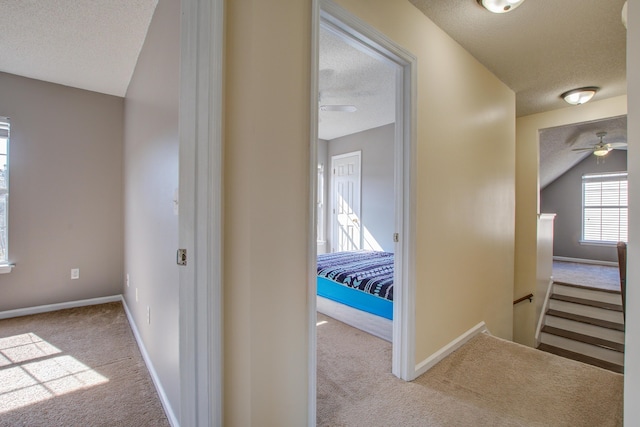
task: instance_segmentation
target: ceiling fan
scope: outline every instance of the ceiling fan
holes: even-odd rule
[[[354,105],[338,105],[324,104],[326,105],[321,105],[319,106],[319,110],[323,112],[353,112],[357,111],[357,107]]]
[[[607,132],[599,132],[595,134],[601,140],[592,147],[582,148],[576,148],[571,151],[591,151],[595,156],[600,157],[606,156],[611,150],[616,149],[627,149],[627,142],[623,142],[603,143],[603,137],[607,135]]]
[[[319,78],[320,80],[319,84],[320,88],[318,99],[319,97],[319,110],[322,112],[356,112],[358,108],[354,105],[332,104],[327,104],[323,103],[323,99],[327,97],[325,93],[327,89],[334,87],[336,84],[336,71],[328,68],[319,70]]]

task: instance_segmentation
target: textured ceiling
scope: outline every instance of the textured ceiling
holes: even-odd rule
[[[591,155],[591,151],[573,151],[574,149],[591,148],[601,140],[596,134],[600,132],[608,132],[603,138],[604,143],[627,143],[627,116],[622,116],[603,120],[587,122],[566,126],[544,129],[540,131],[540,173],[539,177],[541,189],[545,187],[559,177],[566,171],[587,157]]]
[[[329,140],[395,122],[395,65],[374,57],[366,51],[363,46],[339,36],[323,25],[320,30],[319,55],[319,105],[354,105],[358,110],[354,112],[320,111],[318,130],[320,139]]]
[[[0,71],[74,87],[119,96],[124,96],[144,41],[151,18],[157,4],[156,0],[0,0]]]
[[[482,63],[516,93],[517,116],[563,108],[567,106],[559,97],[560,93],[581,86],[600,86],[601,90],[594,100],[626,94],[626,32],[621,22],[621,11],[625,0],[529,0],[510,13],[497,15],[487,12],[474,0],[409,0]],[[124,96],[158,0],[0,0],[0,71],[113,95]],[[350,104],[358,108],[357,113],[320,112],[319,136],[325,140],[394,122],[394,66],[371,57],[363,50],[323,30],[321,34],[319,78],[321,105]],[[626,120],[620,119],[541,131],[540,168],[541,184],[553,179],[586,154],[571,151],[576,144],[597,142],[596,132],[602,130],[609,132],[608,138],[626,139]]]
[[[487,11],[474,0],[409,0],[413,4],[474,56],[516,93],[516,114],[520,116],[567,107],[558,95],[568,90],[585,86],[597,86],[601,88],[594,100],[626,94],[626,32],[621,19],[621,12],[625,0],[528,0],[512,12],[504,14],[494,14]]]

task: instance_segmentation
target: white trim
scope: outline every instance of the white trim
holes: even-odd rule
[[[326,24],[367,46],[370,52],[401,67],[396,81],[400,85],[397,89],[396,118],[402,117],[402,120],[396,120],[396,142],[395,155],[396,187],[403,191],[396,191],[396,212],[403,212],[402,216],[396,216],[396,225],[400,240],[396,248],[396,279],[401,285],[394,289],[394,312],[392,370],[393,374],[407,381],[413,379],[415,360],[415,309],[413,296],[415,292],[415,261],[414,257],[416,220],[412,202],[415,198],[416,107],[415,96],[417,92],[417,58],[373,27],[354,16],[330,0],[316,0],[315,18],[314,25],[319,18]],[[316,84],[313,90],[317,90],[317,67],[312,69]],[[317,39],[313,45],[317,50]]]
[[[15,265],[16,264],[3,264],[1,265],[0,266],[0,274],[5,274],[10,273]]]
[[[553,287],[554,282],[553,277],[551,277],[547,289],[541,310],[536,329],[535,335],[535,339],[536,347],[540,344],[541,336],[541,330],[544,325],[545,321],[546,313]]]
[[[577,242],[581,245],[586,246],[590,246],[611,247],[615,247],[617,246],[617,242],[609,241],[602,241],[584,240],[580,240]]]
[[[112,296],[102,297],[66,302],[44,305],[4,311],[0,312],[0,319],[5,319],[49,312],[72,308],[102,304],[122,301],[121,295],[116,295]]]
[[[222,263],[222,129],[224,42],[224,0],[195,0],[181,3],[180,115],[179,182],[180,205],[179,212],[179,247],[187,249],[187,265],[180,268],[180,423],[185,426],[221,426],[223,418],[222,410],[223,386],[222,336],[223,332]]]
[[[584,259],[574,258],[557,256],[553,256],[553,261],[569,262],[585,264],[598,265],[618,267],[618,262]]]
[[[309,267],[307,280],[308,286],[307,300],[308,312],[308,382],[307,401],[308,411],[307,426],[312,427],[317,423],[317,294],[317,244],[312,243],[317,240],[317,205],[318,177],[317,173],[318,155],[318,123],[319,103],[318,82],[319,56],[320,8],[319,0],[313,0],[312,8],[311,41],[310,49],[311,53],[310,64],[311,68],[310,85],[310,144],[309,165],[311,189],[309,201],[309,209],[310,213],[307,240],[309,245],[308,249],[309,259],[307,263]],[[331,222],[325,216],[325,226]],[[329,231],[325,229],[325,238]]]
[[[179,422],[173,410],[152,362],[147,352],[132,315],[128,307],[124,298],[120,296],[121,301],[129,324],[142,357],[157,392],[165,413],[172,427],[179,427]]]
[[[489,332],[484,322],[481,322],[476,325],[442,348],[415,366],[415,370],[414,379],[423,374],[449,355],[461,347],[471,339],[481,333],[489,333]]]

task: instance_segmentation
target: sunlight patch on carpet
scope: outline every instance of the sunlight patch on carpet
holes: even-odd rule
[[[108,379],[71,356],[32,333],[28,333],[0,339],[0,413],[6,412],[50,399],[54,397],[106,383]]]

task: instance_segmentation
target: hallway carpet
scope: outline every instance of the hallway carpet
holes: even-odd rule
[[[622,426],[623,376],[536,350],[484,334],[480,334],[413,382],[405,382],[391,375],[391,344],[322,315],[318,315],[318,379],[317,426],[435,426],[568,426]]]

